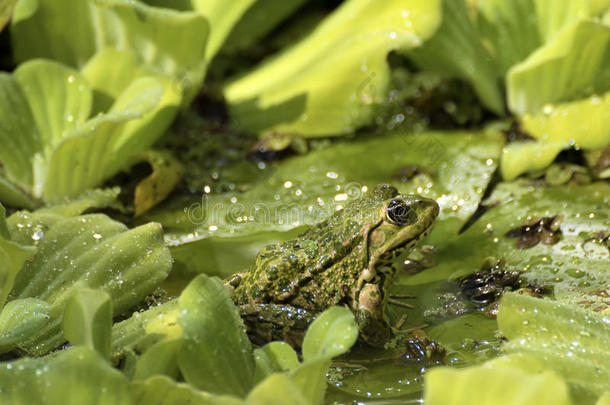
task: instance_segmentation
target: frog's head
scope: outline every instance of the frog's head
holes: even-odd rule
[[[439,212],[439,207],[435,200],[412,194],[400,196],[394,187],[386,185],[381,185],[376,187],[373,193],[379,202],[378,213],[378,225],[371,230],[368,241],[370,262],[369,268],[374,268],[379,264],[388,264],[403,251],[410,248],[430,232]]]

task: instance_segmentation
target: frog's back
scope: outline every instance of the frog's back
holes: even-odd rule
[[[242,280],[235,290],[234,296],[238,305],[277,302],[290,302],[306,309],[320,309],[339,303],[343,298],[343,290],[351,290],[349,283],[354,282],[361,265],[356,263],[362,253],[361,243],[363,236],[362,232],[363,226],[373,220],[372,210],[379,205],[377,201],[363,200],[359,203],[351,205],[337,212],[326,220],[310,228],[294,240],[269,245],[259,252],[251,269],[242,276]],[[329,288],[335,294],[326,294],[322,291]],[[345,280],[341,286],[335,285],[339,280]],[[342,261],[350,265],[337,265]],[[349,275],[344,272],[356,273]],[[296,302],[292,300],[296,295]]]

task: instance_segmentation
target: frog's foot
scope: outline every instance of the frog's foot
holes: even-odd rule
[[[294,348],[298,350],[301,346],[306,330],[316,317],[318,312],[307,310],[289,305],[268,303],[266,304],[248,304],[239,306],[240,314],[246,327],[247,333],[253,344],[261,346],[271,341],[284,340]]]

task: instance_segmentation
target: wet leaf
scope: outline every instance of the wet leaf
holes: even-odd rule
[[[5,362],[0,365],[0,378],[2,389],[0,393],[0,402],[21,405],[37,404],[46,405],[85,404],[98,405],[132,405],[127,381],[121,373],[113,368],[93,350],[83,347],[64,350],[52,357],[46,357],[39,359],[26,359],[13,362]]]
[[[610,83],[602,81],[609,75],[608,52],[610,45],[610,27],[598,22],[583,19],[561,31],[549,42],[534,52],[523,62],[512,67],[507,76],[508,105],[513,113],[540,113],[545,105],[574,100],[584,97],[596,92],[604,92],[610,89]]]
[[[77,289],[66,302],[63,317],[63,328],[64,334],[67,340],[74,345],[79,346],[84,346],[96,351],[105,359],[110,359],[110,334],[112,323],[112,308],[110,296],[103,291],[87,289]]]
[[[178,383],[165,376],[153,376],[144,381],[136,381],[131,384],[131,390],[133,397],[134,405],[181,405],[185,404],[198,405],[239,405],[244,402],[234,397],[224,396],[217,396],[201,391],[194,389],[191,385],[183,383]]]
[[[27,339],[43,327],[49,320],[49,306],[46,302],[32,298],[26,298],[11,301],[3,308],[0,314],[0,352],[7,352],[18,346],[23,340]]]
[[[493,405],[534,405],[543,403],[567,405],[571,404],[566,385],[557,375],[550,371],[539,374],[532,374],[524,372],[516,368],[476,366],[471,368],[457,369],[442,367],[430,370],[426,375],[424,399],[426,404],[435,405],[464,405],[471,404],[474,395],[478,404]]]
[[[229,394],[241,397],[245,397],[252,387],[254,374],[254,363],[251,345],[246,335],[245,330],[237,309],[230,297],[229,292],[219,280],[202,274],[193,280],[179,297],[180,313],[178,320],[183,330],[184,344],[178,355],[178,364],[186,381],[196,387],[215,394]]]
[[[9,299],[34,297],[48,302],[50,306],[50,322],[31,338],[22,342],[20,348],[32,354],[44,354],[66,341],[61,331],[61,319],[67,301],[78,288],[98,289],[110,295],[115,314],[120,314],[141,301],[148,294],[153,291],[167,275],[171,267],[171,258],[167,249],[163,244],[160,225],[152,223],[128,230],[126,226],[98,213],[74,217],[64,217],[56,214],[19,212],[8,219],[9,228],[16,242],[36,245],[38,250],[33,260],[27,263],[17,276]]]
[[[140,62],[175,81],[178,86],[184,86],[187,99],[192,99],[203,79],[206,42],[208,35],[208,25],[204,17],[193,11],[178,11],[148,6],[141,2],[127,2],[116,0],[86,1],[72,0],[46,1],[24,0],[17,5],[11,25],[12,48],[15,59],[20,62],[34,58],[50,58],[76,68],[82,68],[93,55],[107,47],[127,51]],[[145,48],[142,43],[149,44]]]
[[[480,34],[468,8],[467,2],[463,0],[442,0],[442,21],[439,27],[431,38],[423,43],[421,47],[410,50],[407,54],[420,68],[433,71],[437,71],[464,79],[471,83],[482,103],[496,114],[500,115],[504,114],[504,100],[498,83],[499,73],[488,50],[480,41]]]
[[[431,35],[439,23],[440,9],[438,1],[404,3],[392,0],[381,3],[369,0],[348,0],[335,10],[303,40],[290,47],[276,57],[247,74],[232,81],[223,90],[237,125],[258,133],[275,132],[297,133],[309,137],[345,134],[371,122],[374,114],[374,104],[379,103],[385,95],[389,82],[389,68],[385,58],[390,51],[398,49],[408,49],[419,46],[423,40]]]
[[[260,382],[266,377],[276,372],[291,370],[299,365],[297,354],[291,346],[284,342],[277,341],[279,342],[271,342],[260,348],[254,350],[255,367],[255,381]]]
[[[312,402],[300,391],[298,386],[293,382],[291,378],[283,374],[273,374],[256,386],[248,396],[246,400],[247,404],[268,405],[266,404],[279,405],[288,403],[301,405],[314,404],[317,402]]]
[[[610,379],[610,355],[607,342],[610,341],[610,319],[607,315],[599,314],[564,303],[545,300],[517,294],[507,294],[502,299],[498,315],[498,323],[501,330],[510,341],[503,348],[508,353],[526,354],[537,359],[562,377],[573,386],[573,394],[578,400],[578,404],[591,401],[591,396],[596,397],[601,395],[607,390]]]
[[[341,307],[332,307],[323,312],[309,327],[305,336],[302,349],[303,355],[303,363],[298,367],[292,370],[290,374],[294,382],[309,403],[314,404],[322,404],[327,385],[327,381],[325,376],[332,359],[347,352],[355,342],[358,336],[358,331],[353,314],[349,309]]]

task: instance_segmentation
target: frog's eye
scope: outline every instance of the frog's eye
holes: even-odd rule
[[[411,221],[411,209],[407,203],[402,200],[391,200],[388,204],[386,208],[387,219],[392,223],[396,225],[405,225]]]

